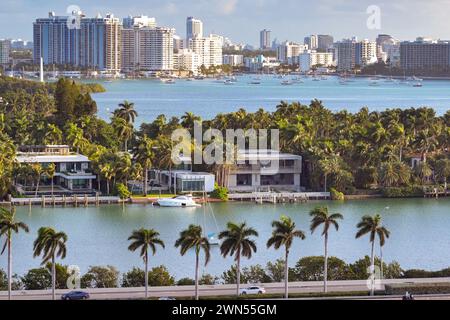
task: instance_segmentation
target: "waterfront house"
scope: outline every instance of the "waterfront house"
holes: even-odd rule
[[[160,170],[158,169],[151,170],[150,174],[151,180],[151,186],[159,186],[163,189],[180,194],[203,192],[211,193],[215,188],[215,176],[212,174],[204,172],[193,172],[192,159],[188,156],[180,155],[177,162],[181,163],[169,169]]]
[[[230,170],[226,180],[229,191],[234,192],[275,191],[287,191],[298,192],[302,190],[301,184],[302,162],[302,156],[290,154],[272,150],[246,150],[238,152],[236,164]]]
[[[42,195],[52,193],[51,186],[53,179],[53,192],[56,194],[86,194],[94,192],[92,186],[96,176],[91,172],[90,165],[90,160],[85,156],[71,151],[70,147],[66,145],[44,145],[40,146],[24,146],[20,147],[15,158],[19,164],[39,164],[42,169],[39,186],[38,194]],[[26,174],[22,175],[19,173],[16,177],[16,187],[17,191],[23,194],[33,194],[36,192],[35,187],[35,179]],[[50,164],[55,164],[55,170],[54,177],[50,178],[45,172]],[[31,185],[28,180],[32,180]]]

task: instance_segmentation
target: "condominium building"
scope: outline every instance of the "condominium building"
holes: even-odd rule
[[[173,39],[174,52],[178,52],[180,50],[184,49],[184,45],[185,41],[179,36],[174,34]]]
[[[304,38],[304,44],[307,45],[309,50],[314,50],[318,48],[318,36],[316,35],[311,35]]]
[[[200,56],[196,53],[189,49],[182,49],[175,53],[173,57],[174,59],[174,70],[183,70],[192,72],[193,75],[197,75],[200,67],[201,67],[201,61]]]
[[[235,67],[242,66],[244,63],[244,56],[242,55],[223,55],[223,64],[225,65],[229,65]]]
[[[364,66],[378,62],[377,61],[377,46],[375,41],[372,41],[365,39],[356,44],[355,49],[356,64],[360,66]]]
[[[33,59],[35,64],[39,64],[42,56],[44,64],[61,64],[80,65],[80,30],[75,28],[73,29],[69,29],[67,24],[68,18],[67,16],[56,16],[54,12],[50,12],[47,18],[38,18],[33,24]]]
[[[186,27],[186,39],[188,43],[190,39],[201,38],[203,37],[203,22],[200,20],[193,17],[189,17],[187,18]]]
[[[317,48],[318,50],[325,51],[329,49],[333,46],[334,39],[333,36],[329,35],[317,35]]]
[[[450,71],[450,41],[439,41],[421,38],[417,38],[415,42],[402,42],[400,45],[400,62],[401,68],[407,71],[423,70]]]
[[[2,40],[0,40],[0,65],[4,65],[9,63],[10,61],[10,57],[11,41],[6,39]]]
[[[331,53],[319,52],[313,51],[309,51],[304,53],[300,54],[299,59],[299,63],[300,71],[305,72],[309,72],[314,66],[318,66],[327,67],[333,66],[334,63],[333,58],[333,54]]]
[[[286,41],[277,47],[277,57],[279,61],[283,63],[294,64],[299,61],[295,61],[294,57],[299,57],[301,53],[305,52],[308,48],[307,45],[304,45],[293,42]]]
[[[130,29],[136,27],[145,27],[154,28],[157,26],[156,19],[153,17],[149,17],[144,15],[140,15],[138,16],[129,16],[125,18],[123,18],[122,24],[124,29]]]
[[[220,36],[215,35],[211,35],[207,37],[199,37],[193,38],[189,40],[189,49],[196,53],[200,56],[200,63],[206,67],[217,65],[222,65],[222,40]]]
[[[260,32],[260,49],[263,50],[271,49],[271,31],[266,29],[265,29],[261,31]]]
[[[97,69],[108,72],[119,72],[121,69],[121,23],[119,19],[114,17],[111,13],[103,17],[100,15],[94,18],[84,18],[81,20],[80,51],[80,65],[84,67]]]

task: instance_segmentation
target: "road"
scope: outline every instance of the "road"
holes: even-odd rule
[[[108,299],[140,299],[144,298],[144,288],[110,288],[106,289],[91,289],[83,290],[90,293],[91,299],[105,300]],[[149,295],[152,298],[167,297],[191,297],[194,293],[194,286],[175,286],[173,287],[149,287]],[[367,281],[356,280],[354,281],[328,281],[328,292],[359,292],[368,291]],[[214,285],[212,286],[200,286],[200,296],[226,296],[233,295],[237,292],[235,285]],[[289,289],[290,293],[320,293],[323,289],[323,282],[292,282]],[[51,299],[51,290],[26,291],[13,291],[13,299],[20,300],[42,300]],[[450,282],[449,278],[435,278],[431,279],[415,279],[383,280],[380,284],[379,289],[383,290],[385,284],[413,284],[426,283],[446,283]],[[280,294],[284,292],[284,283],[273,283],[261,285],[266,289],[268,294]],[[56,290],[58,300],[64,292],[65,293],[71,290]],[[8,298],[7,292],[3,291],[0,294],[0,300],[4,300]],[[443,298],[443,295],[438,296]]]

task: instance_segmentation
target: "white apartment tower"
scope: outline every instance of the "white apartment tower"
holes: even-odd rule
[[[193,38],[189,40],[189,49],[196,53],[200,56],[200,63],[206,67],[217,65],[222,65],[222,44],[223,42],[221,37],[215,35],[211,35],[204,38]]]

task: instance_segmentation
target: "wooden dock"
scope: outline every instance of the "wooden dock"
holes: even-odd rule
[[[262,204],[263,203],[271,203],[275,204],[280,203],[299,203],[306,202],[310,200],[330,200],[332,195],[328,192],[322,192],[300,193],[286,193],[264,192],[254,192],[252,193],[232,193],[228,195],[229,200],[240,201],[250,201]]]
[[[107,196],[96,196],[80,195],[66,196],[45,196],[29,198],[11,198],[11,205],[16,206],[26,206],[39,205],[43,207],[52,206],[71,206],[75,207],[84,206],[86,207],[92,205],[97,206],[101,204],[118,204],[124,202],[119,197]]]

